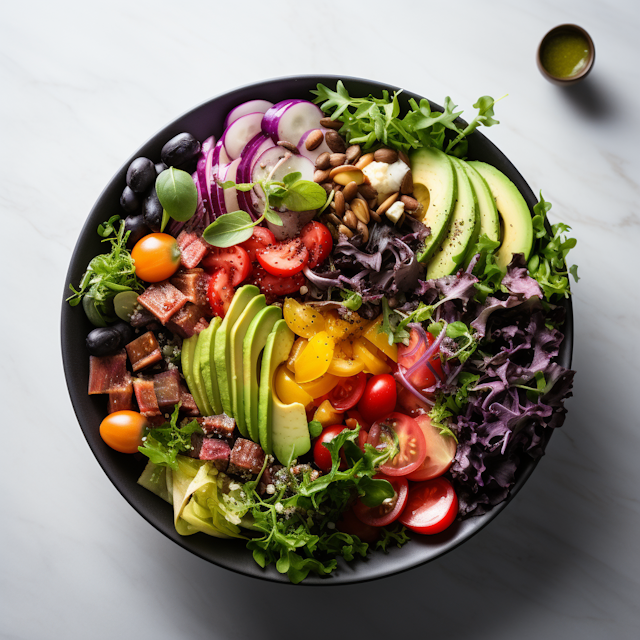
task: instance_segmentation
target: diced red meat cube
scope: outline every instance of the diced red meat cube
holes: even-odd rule
[[[131,383],[131,377],[126,367],[127,355],[124,349],[115,354],[110,356],[90,356],[90,363],[89,386],[88,391],[89,395],[106,393],[125,388]]]
[[[145,326],[151,323],[157,324],[155,316],[145,309],[141,309],[136,311],[130,316],[129,320],[132,327],[136,328]]]
[[[170,330],[184,338],[188,338],[194,335],[208,326],[208,322],[204,318],[204,311],[199,307],[189,302],[173,316],[167,325]]]
[[[134,372],[138,371],[154,364],[162,360],[162,354],[155,336],[151,330],[147,332],[129,343],[125,347]]]
[[[204,271],[200,268],[185,270],[180,270],[171,278],[170,282],[183,293],[189,302],[201,307],[205,307],[207,303],[206,291],[207,285]]]
[[[226,441],[215,438],[209,438],[205,437],[202,442],[201,448],[199,454],[199,459],[209,461],[213,461],[215,467],[221,471],[226,471],[228,467],[231,450],[228,443]]]
[[[127,386],[109,391],[108,413],[112,413],[123,410],[132,410],[133,408],[132,400],[133,390],[133,386],[130,381]]]
[[[145,416],[147,421],[147,426],[150,428],[154,428],[159,427],[165,424],[167,420],[163,414],[153,416]]]
[[[180,383],[180,400],[181,406],[180,408],[181,412],[188,416],[199,416],[200,414],[199,410],[192,395],[188,391],[184,384]]]
[[[191,449],[183,453],[185,455],[192,458],[199,459],[200,453],[202,446],[204,438],[203,434],[197,433],[191,433]]]
[[[180,376],[177,369],[170,369],[166,371],[155,375],[153,379],[155,392],[159,408],[162,410],[173,407],[180,401]]]
[[[133,380],[133,385],[140,412],[143,416],[148,417],[158,416],[162,413],[159,408],[154,388],[154,381],[150,379],[137,378]]]
[[[228,470],[229,473],[239,475],[243,477],[250,475],[257,475],[262,468],[265,458],[264,452],[259,445],[249,440],[238,437],[231,452]]]
[[[177,239],[178,244],[181,251],[181,265],[187,269],[193,269],[198,265],[210,249],[210,245],[199,235],[194,232],[190,232],[182,231],[179,235]]]
[[[181,252],[185,250],[189,245],[195,241],[198,236],[196,232],[192,231],[182,230],[177,237],[176,240]]]
[[[146,309],[159,319],[163,325],[167,323],[169,319],[187,303],[187,299],[185,295],[168,281],[163,282],[151,285],[138,298],[138,302]]]
[[[210,436],[214,435],[226,438],[231,438],[235,427],[235,420],[225,414],[217,415],[198,418],[198,422],[206,435]]]

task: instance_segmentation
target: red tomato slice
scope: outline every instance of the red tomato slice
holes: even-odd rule
[[[212,274],[209,283],[207,293],[208,300],[214,314],[223,318],[228,310],[235,292],[234,288],[231,283],[231,279],[228,271],[224,268],[220,268]]]
[[[337,385],[333,388],[329,394],[329,400],[334,409],[337,411],[343,412],[354,407],[360,400],[365,390],[366,384],[366,375],[362,372],[347,378],[341,378]]]
[[[367,422],[372,423],[390,413],[395,409],[397,398],[396,382],[392,375],[386,374],[378,374],[371,377],[367,382],[366,387],[358,405],[358,409]]]
[[[354,504],[353,510],[357,518],[367,525],[379,527],[389,525],[400,517],[406,505],[409,491],[407,479],[400,477],[390,477],[383,474],[375,474],[374,479],[384,479],[388,481],[392,484],[395,494],[393,498],[388,502],[384,501],[381,505],[374,507],[368,507],[362,503],[360,499]]]
[[[355,515],[352,509],[341,513],[341,518],[336,524],[336,528],[340,531],[353,536],[357,536],[362,541],[370,544],[376,542],[380,536],[381,532],[380,528],[368,525],[359,520]]]
[[[316,466],[323,471],[327,472],[331,470],[332,466],[331,454],[327,448],[323,446],[323,443],[332,441],[331,440],[346,428],[344,425],[334,425],[325,428],[315,442],[313,449],[313,456]],[[343,461],[339,467],[346,468],[346,460],[341,450]]]
[[[260,266],[256,266],[253,270],[249,281],[257,286],[266,296],[283,296],[298,292],[301,286],[305,284],[306,280],[303,274],[299,273],[289,277],[279,277],[269,274],[265,269]]]
[[[414,418],[422,430],[426,442],[427,454],[421,466],[406,477],[413,481],[425,481],[443,475],[450,467],[455,457],[457,446],[455,439],[450,436],[440,434],[439,430],[432,426],[430,419],[427,415],[421,415]]]
[[[309,261],[307,266],[312,269],[322,263],[329,255],[333,247],[333,240],[329,229],[324,225],[316,221],[311,221],[302,228],[300,235],[301,240],[309,252]]]
[[[454,522],[458,511],[458,498],[450,482],[444,478],[440,477],[413,485],[409,490],[409,495],[407,504],[399,519],[402,524],[416,532],[424,534],[434,534],[442,532]]]
[[[402,366],[407,370],[417,363],[427,349],[427,345],[432,345],[435,339],[429,332],[426,332],[427,344],[423,342],[418,332],[413,327],[410,332],[410,342],[408,346],[400,344],[398,348],[398,365]],[[426,362],[408,376],[408,380],[418,389],[423,389],[432,386],[436,381],[436,377]],[[443,375],[439,353],[436,353],[429,361],[430,366],[440,378]]]
[[[384,448],[394,441],[393,432],[397,435],[399,446],[399,453],[380,467],[380,471],[389,476],[398,476],[407,475],[420,467],[426,456],[426,442],[421,429],[413,418],[400,413],[395,412],[390,414],[383,419],[376,422],[371,428],[367,442],[377,448]]]
[[[413,417],[427,413],[431,411],[431,407],[420,400],[406,388],[402,386],[398,390],[398,396],[397,401],[399,406],[403,412]]]
[[[216,270],[222,268],[226,268],[230,276],[231,286],[236,287],[246,279],[250,275],[252,268],[250,259],[246,250],[239,246],[233,246],[228,248],[215,248],[201,261],[200,266],[211,273]]]
[[[309,259],[309,252],[306,247],[298,237],[293,239],[273,244],[257,251],[257,259],[261,266],[269,273],[276,276],[283,276],[288,277],[299,273],[307,263]]]
[[[266,248],[268,246],[277,242],[274,235],[267,227],[255,226],[253,229],[253,235],[247,240],[239,245],[246,250],[251,261],[254,262],[257,260],[256,252],[260,249]]]

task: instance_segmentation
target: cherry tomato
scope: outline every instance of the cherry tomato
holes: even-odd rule
[[[267,227],[255,226],[253,229],[253,235],[247,240],[239,245],[241,247],[246,250],[251,261],[254,263],[257,259],[256,253],[258,249],[262,249],[276,242],[275,236]]]
[[[333,242],[331,234],[328,228],[324,225],[316,221],[311,221],[303,227],[300,233],[300,238],[307,249],[309,253],[309,261],[307,266],[312,269],[322,263],[329,255],[333,247]]]
[[[458,510],[458,498],[451,484],[447,479],[440,477],[412,485],[409,491],[409,495],[407,504],[399,519],[402,524],[416,532],[424,534],[434,534],[442,532],[452,524],[456,517]]]
[[[390,477],[383,474],[375,474],[374,479],[384,479],[390,482],[394,490],[394,497],[375,507],[369,507],[362,503],[360,499],[354,504],[353,511],[357,518],[367,525],[379,527],[385,526],[390,524],[399,518],[405,507],[407,500],[409,490],[407,480],[402,477]]]
[[[392,375],[388,374],[373,375],[367,382],[366,387],[358,405],[358,409],[367,422],[372,423],[390,413],[394,410],[397,400],[396,382]]]
[[[381,528],[370,526],[358,519],[354,513],[353,509],[349,509],[341,514],[341,518],[336,524],[336,528],[340,531],[357,537],[364,542],[371,544],[377,541],[381,534]]]
[[[314,445],[313,452],[313,456],[316,466],[323,471],[327,472],[331,470],[332,466],[331,454],[327,448],[323,446],[323,443],[330,441],[347,427],[340,425],[333,425],[324,428]],[[340,466],[346,466],[343,461]]]
[[[224,268],[220,268],[211,275],[207,291],[207,295],[209,303],[214,314],[223,318],[228,310],[235,292],[234,288],[231,283],[231,279],[228,271]]]
[[[147,423],[146,418],[136,411],[122,410],[109,414],[102,422],[99,429],[100,435],[105,443],[113,449],[122,453],[136,453],[142,444],[142,435]]]
[[[301,286],[305,284],[306,280],[303,274],[299,273],[289,277],[279,277],[271,275],[261,266],[256,265],[248,281],[254,284],[267,296],[283,296],[298,292]]]
[[[135,271],[137,276],[147,282],[159,282],[172,276],[177,270],[180,265],[181,253],[177,241],[173,236],[163,233],[152,233],[141,238],[131,251],[131,256],[135,263]]]
[[[394,441],[393,431],[398,439],[399,453],[380,467],[380,471],[391,476],[400,476],[409,474],[420,467],[426,456],[426,442],[421,429],[413,418],[400,413],[394,412],[373,424],[370,430],[367,442],[377,448],[384,448]]]
[[[236,287],[246,279],[250,275],[252,268],[251,261],[246,250],[239,246],[234,246],[226,248],[215,248],[201,261],[200,266],[211,273],[221,268],[226,268],[229,273],[232,287]]]
[[[270,245],[257,251],[257,259],[261,266],[269,273],[276,276],[285,277],[292,276],[300,272],[307,263],[309,259],[309,251],[298,237],[290,240],[284,241]]]
[[[420,334],[416,330],[412,328],[410,334],[410,342],[408,346],[400,344],[398,348],[398,364],[402,366],[407,370],[417,363],[427,349],[427,345],[432,345],[435,339],[430,333],[426,332],[427,343],[421,342]],[[431,386],[436,382],[436,378],[433,372],[425,362],[418,369],[407,376],[410,382],[418,389],[424,389]],[[431,367],[439,377],[443,376],[439,353],[436,353],[429,361]]]
[[[360,400],[364,392],[367,383],[365,374],[361,372],[354,376],[347,378],[341,378],[338,383],[331,391],[329,395],[329,400],[333,407],[338,411],[345,411],[354,407]]]
[[[405,387],[400,386],[398,390],[397,404],[405,414],[415,417],[427,413],[431,410],[431,407],[419,399]]]
[[[426,442],[427,454],[421,466],[406,477],[413,481],[422,481],[431,479],[442,475],[449,469],[456,455],[457,444],[453,437],[446,435],[441,435],[438,429],[432,426],[430,419],[428,415],[421,415],[414,418],[422,430]]]
[[[349,419],[354,419],[361,426],[362,430],[368,432],[370,429],[370,423],[364,420],[363,416],[359,412],[355,410],[350,410],[346,412]]]

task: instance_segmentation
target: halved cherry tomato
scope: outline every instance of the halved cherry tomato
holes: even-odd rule
[[[368,437],[368,431],[360,420],[352,417],[348,417],[345,421],[346,426],[351,430],[355,429],[358,425],[361,427],[358,436],[358,445],[362,452],[365,453],[365,445],[367,441]]]
[[[418,469],[407,476],[408,479],[414,481],[423,481],[438,477],[445,473],[451,465],[456,455],[457,444],[453,437],[446,435],[441,435],[439,431],[432,425],[428,415],[421,415],[414,418],[422,430],[425,437],[427,448],[427,454],[422,464]]]
[[[136,453],[142,444],[142,435],[144,430],[147,425],[147,421],[145,417],[134,411],[122,410],[110,414],[104,418],[99,428],[100,436],[107,445],[113,449],[122,453]]]
[[[434,534],[442,532],[452,524],[456,517],[458,510],[458,498],[451,484],[447,479],[441,477],[411,485],[408,501],[404,511],[399,519],[402,524],[416,532],[424,534]]]
[[[397,404],[401,411],[413,417],[427,413],[431,410],[431,407],[416,397],[416,396],[403,386],[398,387],[398,393]]]
[[[333,247],[333,240],[329,229],[324,225],[316,221],[311,221],[303,227],[300,233],[300,238],[309,252],[309,256],[308,267],[312,269],[322,263],[329,255]]]
[[[421,429],[413,418],[400,413],[394,412],[373,424],[369,432],[368,443],[377,448],[385,448],[394,442],[394,432],[398,439],[399,451],[392,459],[380,466],[380,471],[391,476],[400,476],[409,474],[419,468],[426,456],[426,442]]]
[[[306,280],[303,274],[299,273],[289,277],[279,277],[269,274],[262,266],[255,266],[248,282],[255,284],[265,296],[283,296],[298,292],[300,288],[305,284]]]
[[[170,277],[176,272],[180,265],[181,252],[177,242],[173,236],[163,233],[152,233],[143,237],[136,243],[131,252],[131,256],[134,261],[136,275],[146,282],[159,282]]]
[[[234,288],[231,283],[229,272],[224,268],[220,268],[212,274],[209,283],[207,293],[208,301],[215,316],[224,317],[228,310],[235,292]]]
[[[340,531],[353,536],[357,536],[362,541],[370,544],[376,542],[379,538],[382,530],[378,527],[374,527],[366,524],[357,518],[352,509],[349,509],[341,514],[341,518],[336,524],[336,528]]]
[[[358,373],[357,375],[347,378],[341,378],[338,383],[331,391],[329,395],[329,401],[336,410],[341,411],[346,411],[357,405],[361,398],[367,383],[365,373]]]
[[[257,259],[261,266],[269,273],[276,276],[285,277],[292,276],[300,272],[307,263],[309,259],[309,252],[306,247],[298,237],[288,240],[273,244],[257,251]]]
[[[200,266],[210,273],[220,268],[225,268],[228,270],[232,286],[236,287],[246,279],[250,275],[252,268],[251,261],[246,250],[239,246],[234,246],[226,248],[215,248],[201,261]]]
[[[358,409],[364,418],[370,423],[372,423],[390,413],[394,410],[397,401],[396,380],[389,374],[373,375],[367,382],[366,387],[358,405]]]
[[[435,339],[429,332],[426,332],[427,343],[421,342],[421,338],[419,333],[412,327],[410,334],[410,341],[408,346],[400,344],[398,347],[398,364],[408,370],[419,360],[426,351],[428,347],[432,345]],[[437,381],[434,372],[440,377],[443,375],[439,353],[436,353],[429,361],[431,368],[425,363],[415,371],[408,375],[409,380],[417,389],[423,389],[431,386]]]
[[[275,236],[267,227],[255,226],[253,229],[253,235],[247,240],[239,245],[241,247],[246,250],[252,262],[256,262],[257,258],[256,254],[257,250],[262,249],[276,242]]]
[[[357,410],[351,410],[347,411],[347,415],[350,419],[354,419],[357,423],[361,425],[363,431],[370,431],[370,425]]]
[[[407,480],[402,477],[392,477],[381,474],[376,474],[373,479],[384,479],[390,482],[394,490],[394,497],[384,501],[383,503],[375,507],[369,507],[362,503],[360,499],[353,505],[353,511],[357,518],[367,525],[379,527],[389,525],[400,517],[406,505],[409,490]]]
[[[331,426],[325,427],[316,441],[313,448],[313,456],[316,466],[323,471],[326,472],[330,471],[332,467],[331,455],[329,451],[323,444],[329,442],[346,428],[345,426],[336,424]],[[345,465],[345,462],[341,462],[341,467]]]

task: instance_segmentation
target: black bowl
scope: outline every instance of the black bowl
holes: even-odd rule
[[[182,547],[210,562],[245,575],[281,582],[288,582],[287,576],[279,574],[272,565],[264,571],[255,562],[241,541],[214,539],[202,533],[182,538],[175,530],[172,510],[168,504],[136,483],[147,459],[140,454],[130,455],[120,454],[107,447],[99,436],[99,426],[106,413],[106,397],[87,395],[89,360],[85,345],[85,338],[91,327],[81,307],[72,308],[63,301],[61,323],[62,353],[66,380],[74,409],[89,446],[107,475],[126,500],[151,524]],[[339,76],[302,76],[267,81],[238,89],[213,99],[180,117],[155,135],[126,161],[103,191],[89,215],[74,250],[66,280],[77,285],[91,258],[105,250],[96,232],[98,225],[119,210],[118,202],[125,183],[126,169],[134,157],[143,156],[159,161],[161,149],[165,142],[178,133],[188,131],[201,140],[212,134],[220,136],[225,116],[231,108],[247,100],[262,98],[275,102],[288,98],[310,98],[309,91],[319,83],[334,86]],[[355,583],[391,575],[425,563],[449,551],[470,538],[498,515],[521,488],[535,468],[537,461],[531,460],[522,465],[508,499],[484,515],[456,523],[444,532],[435,536],[414,536],[411,542],[400,549],[393,547],[389,554],[373,553],[366,559],[347,564],[342,562],[335,573],[326,579],[311,575],[302,583],[329,585]],[[503,154],[481,133],[475,132],[469,138],[468,157],[492,164],[509,177],[519,189],[531,209],[536,202],[535,196],[521,175]],[[341,78],[352,95],[380,94],[383,89],[391,91],[398,88],[371,81],[353,78]],[[572,310],[570,300],[566,305],[567,317],[559,361],[565,367],[570,367],[573,341]],[[400,99],[404,108],[409,97],[420,101],[420,96],[404,90]],[[433,109],[442,110],[438,105],[432,103]]]

